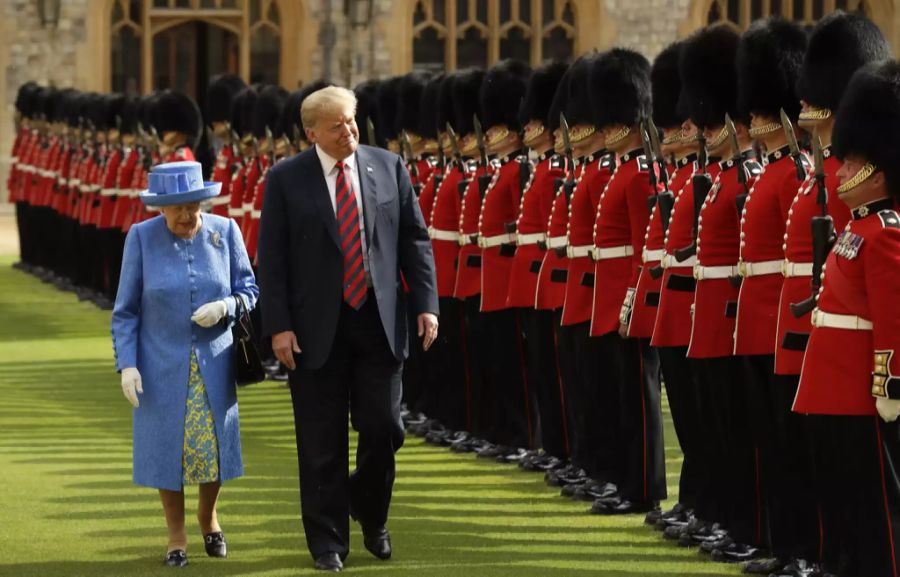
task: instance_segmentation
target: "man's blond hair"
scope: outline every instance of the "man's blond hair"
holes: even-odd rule
[[[303,100],[300,113],[304,128],[314,128],[323,113],[351,108],[351,115],[355,116],[357,103],[356,97],[353,91],[342,87],[330,86],[312,93]]]

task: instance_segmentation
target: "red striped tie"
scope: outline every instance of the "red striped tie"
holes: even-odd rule
[[[365,303],[367,296],[367,291],[357,204],[350,179],[345,172],[346,165],[342,161],[335,164],[338,171],[336,182],[336,216],[344,264],[343,287],[343,299],[348,305],[357,310]]]

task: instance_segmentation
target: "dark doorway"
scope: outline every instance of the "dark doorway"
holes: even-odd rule
[[[185,93],[195,99],[202,108],[209,79],[214,76],[225,73],[238,73],[239,65],[239,41],[237,35],[220,27],[201,21],[191,21],[167,29],[154,36],[153,45],[153,89],[159,90],[169,88]]]

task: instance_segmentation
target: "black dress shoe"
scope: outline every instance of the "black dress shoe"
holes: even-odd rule
[[[334,572],[339,572],[343,570],[343,565],[338,554],[334,552],[328,552],[315,559],[315,568],[319,570]]]
[[[747,563],[742,570],[743,574],[762,575],[768,575],[773,573],[777,573],[783,569],[787,564],[785,560],[775,557],[763,557],[753,560]]]
[[[756,559],[762,555],[762,551],[758,548],[750,545],[739,543],[732,543],[731,545],[712,551],[711,558],[713,561],[725,563],[739,563]]]
[[[364,546],[371,554],[380,559],[385,560],[390,559],[392,552],[392,546],[389,531],[383,526],[379,526],[374,528],[363,528],[364,540]]]
[[[206,552],[209,557],[225,558],[227,555],[227,547],[225,538],[223,533],[221,531],[209,533],[204,535],[204,544]]]
[[[732,537],[726,533],[724,536],[716,540],[704,541],[700,543],[700,549],[702,553],[710,554],[714,551],[727,548],[734,544],[734,541]]]
[[[795,559],[777,571],[772,571],[768,577],[820,577],[824,575],[821,567],[804,559]]]
[[[185,551],[181,549],[175,549],[167,553],[164,560],[165,565],[171,567],[184,567],[188,565],[188,559]]]
[[[615,515],[622,515],[640,513],[645,513],[658,507],[658,503],[651,501],[646,502],[634,501],[624,498],[617,501],[612,501],[599,499],[595,501],[590,511],[592,514]]]

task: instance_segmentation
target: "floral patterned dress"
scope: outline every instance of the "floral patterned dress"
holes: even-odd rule
[[[183,481],[184,485],[214,482],[219,480],[218,446],[214,422],[203,378],[200,372],[196,352],[192,350],[185,414],[183,458]]]

